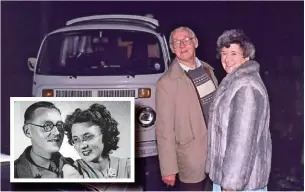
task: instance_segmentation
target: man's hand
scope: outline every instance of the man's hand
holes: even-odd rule
[[[176,174],[172,174],[174,175],[170,175],[162,177],[163,182],[168,185],[170,186],[174,186],[175,184]]]

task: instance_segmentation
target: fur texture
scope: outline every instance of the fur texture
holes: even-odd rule
[[[272,150],[270,133],[269,129],[270,113],[269,101],[267,91],[259,74],[259,64],[254,61],[248,61],[234,71],[226,76],[220,84],[210,108],[210,115],[208,126],[208,154],[206,166],[206,171],[214,183],[219,184],[225,189],[236,190],[246,190],[263,188],[267,185],[269,177],[271,165],[271,154]]]

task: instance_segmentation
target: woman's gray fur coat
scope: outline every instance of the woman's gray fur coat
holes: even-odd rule
[[[271,154],[272,150],[269,126],[270,113],[269,102],[267,91],[259,74],[259,64],[255,61],[247,61],[231,73],[225,77],[219,86],[210,109],[210,117],[208,125],[208,155],[206,165],[206,171],[214,183],[221,185],[222,188],[232,190],[246,190],[263,188],[267,185],[269,177],[271,165]]]

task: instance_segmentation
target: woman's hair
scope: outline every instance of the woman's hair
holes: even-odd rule
[[[229,48],[231,44],[238,44],[241,48],[243,51],[243,55],[245,58],[249,57],[250,59],[254,59],[255,55],[255,47],[248,37],[246,36],[242,30],[234,29],[230,29],[232,30],[228,30],[224,31],[222,35],[218,38],[217,43],[217,58],[220,58],[220,53],[222,48],[224,47]]]
[[[67,135],[69,144],[72,145],[72,125],[79,123],[89,122],[95,125],[99,126],[100,129],[103,136],[102,137],[102,141],[104,145],[104,148],[102,154],[103,157],[107,157],[111,152],[113,150],[119,149],[118,148],[119,137],[118,136],[120,133],[118,129],[118,122],[114,119],[112,117],[110,113],[106,108],[104,105],[98,104],[92,104],[89,109],[83,110],[77,108],[71,115],[67,115],[65,122],[66,126],[65,125],[65,130]]]

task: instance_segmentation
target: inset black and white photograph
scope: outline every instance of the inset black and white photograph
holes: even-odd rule
[[[66,98],[26,97],[11,97],[10,110],[11,131],[10,129],[11,145],[11,168],[11,182],[108,182],[106,183],[134,182],[134,98]]]

